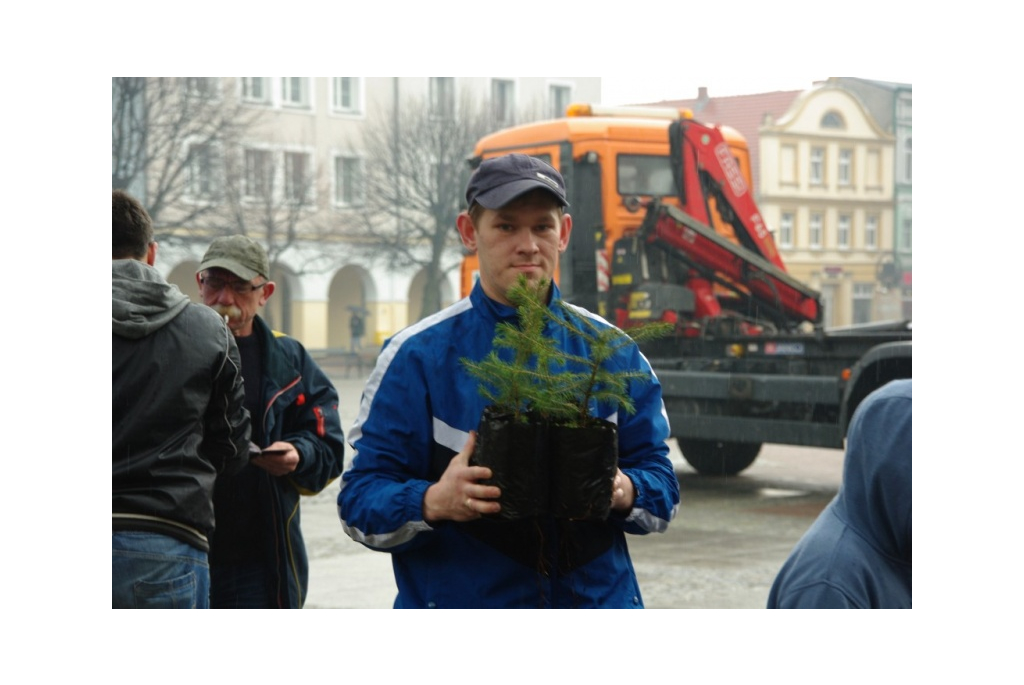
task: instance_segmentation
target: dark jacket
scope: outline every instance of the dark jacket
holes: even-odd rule
[[[912,380],[892,381],[868,396],[857,408],[849,429],[842,484],[836,496],[798,543],[779,573],[770,592],[767,608],[912,608]]]
[[[207,552],[215,523],[212,499],[214,482],[218,473],[237,471],[247,463],[250,419],[245,407],[238,349],[225,323],[211,308],[191,302],[176,286],[167,283],[157,270],[135,259],[112,260],[112,396],[112,509],[114,530],[145,530],[170,535]]]
[[[258,315],[254,320],[253,334],[262,337],[263,363],[261,398],[264,407],[263,414],[253,418],[262,422],[263,448],[279,440],[293,444],[301,458],[295,472],[276,478],[262,469],[257,469],[262,480],[260,490],[272,492],[269,504],[259,514],[272,534],[268,538],[269,547],[265,551],[271,570],[275,604],[282,608],[302,608],[308,592],[308,561],[300,526],[300,496],[317,494],[342,473],[344,458],[344,437],[338,410],[338,396],[333,384],[297,340],[271,330]]]

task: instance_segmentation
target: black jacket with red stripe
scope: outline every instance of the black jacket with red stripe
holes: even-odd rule
[[[298,340],[270,329],[260,316],[255,316],[253,335],[260,336],[263,350],[260,394],[262,407],[261,415],[254,414],[253,421],[262,427],[262,448],[278,441],[290,442],[300,454],[300,461],[295,471],[284,476],[274,476],[255,466],[246,467],[257,472],[259,491],[270,495],[259,498],[260,506],[252,515],[258,517],[268,532],[263,556],[271,575],[274,604],[282,608],[302,608],[307,595],[308,560],[300,525],[300,496],[318,494],[342,473],[344,458],[344,437],[339,415],[337,390]],[[211,567],[216,573],[218,539],[215,533]],[[219,501],[215,496],[214,505],[219,508]]]

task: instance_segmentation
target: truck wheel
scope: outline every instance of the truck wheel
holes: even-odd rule
[[[736,475],[748,467],[754,462],[762,447],[762,443],[747,443],[692,439],[677,439],[680,449],[686,461],[701,475],[724,476]]]

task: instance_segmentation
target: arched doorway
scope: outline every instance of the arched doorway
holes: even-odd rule
[[[413,323],[423,318],[423,297],[426,281],[426,269],[421,269],[417,273],[410,284],[408,295],[409,324]],[[454,302],[454,296],[449,279],[442,277],[439,289],[439,297],[440,307],[443,308]]]
[[[296,282],[296,278],[289,269],[279,264],[271,267],[271,280],[275,282],[275,289],[273,294],[259,314],[263,317],[270,328],[292,336],[296,328],[294,320],[293,296]]]
[[[198,286],[196,279],[196,273],[199,267],[199,262],[190,260],[181,263],[174,267],[167,277],[168,282],[177,286],[192,302],[201,303]],[[160,255],[158,251],[157,259],[159,264]]]
[[[375,284],[370,274],[364,267],[349,264],[337,272],[331,282],[328,293],[328,322],[327,343],[329,348],[348,350],[352,349],[352,338],[350,324],[354,313],[359,313],[364,321],[364,334],[361,340],[363,347],[378,345],[374,331],[378,329],[374,322],[374,306],[377,298]]]

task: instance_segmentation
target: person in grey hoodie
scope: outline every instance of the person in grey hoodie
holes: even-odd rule
[[[249,459],[250,416],[244,406],[244,392],[238,348],[223,319],[208,306],[192,302],[153,267],[157,248],[149,215],[132,195],[113,189],[112,316],[112,473],[112,608],[208,608],[210,595],[209,542],[214,529],[213,488],[217,474],[238,472]]]

